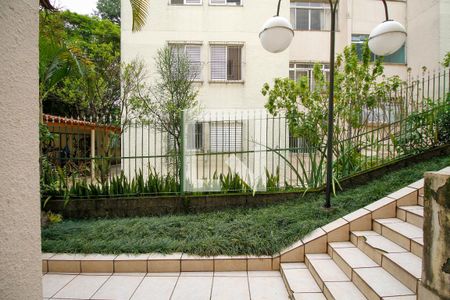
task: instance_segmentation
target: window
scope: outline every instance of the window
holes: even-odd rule
[[[238,81],[242,80],[242,46],[238,46],[212,45],[211,48],[211,80],[216,81]]]
[[[241,5],[242,1],[243,0],[210,0],[210,4],[213,5],[226,5],[237,6]]]
[[[171,0],[171,4],[176,5],[200,5],[202,4],[202,0]]]
[[[182,54],[187,55],[185,56],[189,59],[190,67],[190,71],[191,75],[194,80],[201,80],[201,45],[179,44],[172,44],[171,46],[175,53]]]
[[[203,147],[203,125],[204,124],[196,122],[198,123],[191,124],[187,124],[188,128],[187,127],[188,132],[187,137],[187,149],[192,150],[201,150]]]
[[[291,80],[298,81],[302,76],[306,76],[308,79],[311,90],[313,90],[315,85],[314,81],[313,72],[314,64],[308,63],[299,63],[291,62],[289,65],[289,77]],[[327,64],[322,64],[321,67],[322,71],[324,74],[327,81],[329,80],[329,65]]]
[[[301,2],[291,2],[290,15],[291,13],[291,23],[295,30],[316,31],[327,31],[331,30],[331,11],[329,3]],[[339,14],[336,14],[336,29],[338,24],[337,15]]]
[[[362,122],[370,124],[388,124],[399,120],[399,116],[400,108],[394,104],[389,103],[382,106],[384,107],[379,107],[370,109],[365,107],[362,112]]]
[[[171,0],[170,3],[172,5],[200,5],[202,4],[202,0]]]
[[[289,152],[294,153],[308,153],[308,150],[309,146],[305,139],[300,137],[295,137],[291,135],[291,132],[289,132]]]
[[[399,64],[406,64],[406,56],[405,45],[403,45],[398,51],[390,55],[383,58],[384,63]],[[362,53],[363,45],[367,39],[368,39],[369,35],[363,34],[359,34],[357,35],[352,35],[352,44],[356,45],[356,50],[360,59],[362,58]],[[372,52],[371,55],[371,61],[374,61],[376,57]]]
[[[232,122],[217,122],[211,123],[210,134],[210,152],[234,152],[242,150],[242,124],[239,122]]]

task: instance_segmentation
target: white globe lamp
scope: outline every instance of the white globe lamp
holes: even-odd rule
[[[394,53],[402,47],[406,40],[407,34],[404,26],[400,23],[396,21],[391,20],[387,20],[379,25],[373,29],[369,37],[368,45],[370,50],[377,56],[385,56],[390,55]]]
[[[263,48],[270,52],[275,53],[280,53],[288,48],[294,36],[294,31],[292,26],[286,18],[278,16],[274,16],[264,23],[263,27],[259,35],[260,40]]]

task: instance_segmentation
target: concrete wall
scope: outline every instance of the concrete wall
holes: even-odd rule
[[[40,219],[39,180],[38,159],[39,155],[38,134],[39,111],[38,106],[38,1],[18,0],[2,0],[0,12],[0,99],[1,103],[0,108],[1,131],[0,136],[0,196],[0,299],[42,299],[41,278]]]
[[[438,63],[442,58],[440,55],[440,4],[441,0],[430,0],[426,1],[420,0],[409,0],[407,8],[408,14],[407,24],[408,40],[408,46],[407,53],[409,66],[412,70],[413,75],[421,72],[422,66],[426,66],[431,70],[438,68]]]
[[[423,259],[421,283],[419,287],[418,300],[450,299],[450,219],[450,167],[438,172],[431,172],[425,173],[424,217],[424,240]]]
[[[426,66],[431,71],[437,70],[441,67],[440,63],[445,55],[450,49],[450,0],[431,0],[427,1],[415,0],[409,0],[407,10],[408,20],[407,18],[408,32],[408,66],[411,67],[413,74],[420,73],[422,66]]]
[[[202,81],[199,85],[200,92],[197,98],[204,109],[223,109],[262,108],[266,100],[261,94],[261,88],[265,82],[271,82],[274,77],[288,77],[289,51],[275,55],[263,50],[258,35],[264,22],[276,13],[276,3],[272,0],[244,0],[244,6],[218,6],[210,5],[208,0],[204,0],[202,5],[189,5],[183,6],[169,5],[167,1],[152,1],[147,24],[140,33],[131,33],[131,7],[128,0],[122,0],[122,59],[127,62],[138,56],[146,61],[152,76],[157,76],[154,72],[154,58],[158,50],[170,41],[201,42],[202,73]],[[237,83],[224,83],[210,82],[210,42],[234,42],[243,43],[243,82]],[[284,0],[281,16],[289,17],[289,4]]]
[[[376,26],[385,20],[385,15],[384,8],[381,1],[373,0],[341,0],[338,12],[338,23],[336,35],[336,53],[341,53],[346,45],[350,45],[352,34],[369,34]],[[290,54],[289,61],[304,62],[329,62],[330,31],[297,31],[289,50]],[[388,1],[389,12],[391,18],[398,21],[403,24],[406,24],[406,1]],[[392,64],[385,63],[385,74],[389,76],[396,75],[406,78],[406,65]],[[370,11],[370,14],[366,13]]]

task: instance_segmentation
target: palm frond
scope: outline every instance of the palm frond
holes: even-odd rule
[[[149,1],[151,0],[130,0],[131,5],[132,9],[132,18],[133,16],[132,30],[133,32],[138,31],[140,31],[145,24],[148,13]]]
[[[39,3],[42,8],[50,11],[55,11],[56,9],[51,3],[49,0],[39,0]]]

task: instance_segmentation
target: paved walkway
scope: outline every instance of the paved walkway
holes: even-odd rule
[[[140,274],[54,274],[48,273],[43,276],[43,293],[44,299],[112,299],[116,300],[125,299],[139,300],[143,299],[160,300],[198,300],[207,299],[216,300],[220,299],[245,300],[288,300],[288,295],[280,273],[276,271],[262,271],[258,272],[215,272],[158,273]]]

